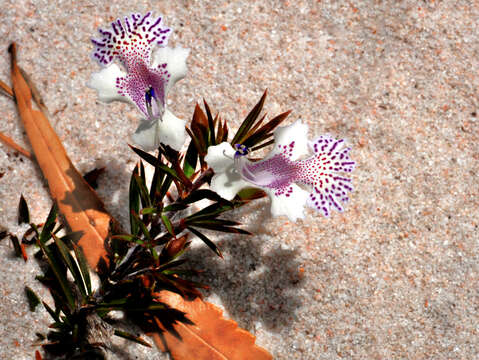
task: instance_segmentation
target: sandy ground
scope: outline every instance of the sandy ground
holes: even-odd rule
[[[151,10],[165,16],[166,24],[175,29],[169,43],[190,48],[189,72],[168,97],[169,108],[179,117],[190,120],[195,103],[204,98],[236,128],[266,87],[270,90],[265,110],[271,115],[293,108],[288,123],[300,118],[309,124],[311,136],[327,133],[346,138],[353,145],[352,158],[359,164],[353,175],[356,190],[346,211],[326,219],[310,210],[305,222],[291,223],[285,218],[270,219],[267,199],[235,213],[255,237],[223,236],[216,239],[226,257],[221,261],[200,243],[192,251],[197,267],[207,270],[201,280],[212,285],[207,299],[223,307],[226,314],[257,337],[257,342],[279,359],[471,359],[479,357],[478,181],[479,155],[478,88],[479,84],[478,1],[257,1],[253,2],[155,1],[114,1],[99,5],[92,1],[1,1],[0,6],[0,78],[9,81],[8,45],[12,41],[19,43],[19,62],[34,79],[52,115],[51,120],[74,163],[82,171],[107,166],[98,191],[110,211],[123,222],[127,219],[127,183],[136,158],[126,145],[139,120],[135,109],[125,104],[105,105],[97,101],[95,92],[84,85],[98,65],[90,60],[92,36],[96,36],[96,28],[126,14]],[[36,264],[12,257],[12,246],[4,239],[0,244],[2,280],[0,286],[0,359],[32,359],[36,331],[45,331],[50,319],[42,308],[30,314],[23,291],[24,283],[46,296],[33,277],[39,272]],[[27,198],[34,222],[43,221],[52,203],[38,167],[0,145],[0,225],[16,231],[16,208],[21,193]],[[0,131],[29,147],[12,101],[0,95]],[[134,347],[121,354],[121,359],[164,359],[164,355]]]

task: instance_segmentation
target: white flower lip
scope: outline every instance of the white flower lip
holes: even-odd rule
[[[205,160],[215,173],[212,179],[210,187],[213,191],[217,192],[220,196],[227,200],[232,200],[235,196],[242,188],[250,186],[250,184],[242,179],[241,175],[236,170],[234,164],[234,159],[235,151],[231,145],[227,142],[224,142],[218,145],[209,147]]]

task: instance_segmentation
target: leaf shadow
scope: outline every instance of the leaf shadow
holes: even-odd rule
[[[113,157],[108,157],[96,161],[95,163],[88,167],[88,171],[95,169],[105,168],[103,172],[98,178],[98,187],[94,189],[98,197],[108,211],[114,218],[118,219],[120,223],[123,223],[122,219],[128,211],[128,189],[129,179],[131,175],[127,170],[123,162]],[[72,212],[78,212],[90,209],[88,206],[83,208],[78,206],[77,201],[84,194],[80,192],[83,185],[75,182],[73,192],[67,192],[61,202],[72,207]],[[74,169],[68,169],[66,173],[70,178],[74,178]]]
[[[300,291],[303,279],[299,270],[300,262],[297,250],[284,249],[279,242],[273,249],[262,251],[262,242],[267,235],[240,236],[236,235],[227,235],[215,233],[211,238],[220,248],[225,257],[224,260],[216,256],[207,247],[200,244],[189,250],[185,255],[190,259],[188,263],[191,268],[203,271],[195,280],[207,285],[211,288],[205,292],[206,297],[211,295],[218,297],[230,317],[238,322],[239,326],[250,331],[254,329],[258,321],[269,330],[278,332],[294,320],[296,310],[302,303]],[[249,224],[248,230],[259,230],[266,221],[270,218],[268,206],[263,206],[254,223]],[[229,216],[236,219],[247,209],[239,209]]]

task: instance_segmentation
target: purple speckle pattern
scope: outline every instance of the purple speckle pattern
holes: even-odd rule
[[[279,152],[267,160],[256,162],[243,162],[243,167],[239,171],[245,179],[257,185],[273,189],[276,196],[294,197],[293,183],[306,185],[312,188],[308,201],[309,205],[328,217],[332,208],[342,213],[343,209],[341,204],[349,200],[347,193],[353,191],[351,180],[340,173],[349,173],[354,169],[355,163],[349,156],[350,147],[344,147],[344,140],[337,140],[326,134],[313,141],[312,146],[315,155],[307,159],[294,161],[291,160],[294,147],[294,141],[288,144],[277,144]]]
[[[340,212],[344,210],[341,204],[349,200],[347,193],[353,191],[351,180],[340,173],[348,173],[352,172],[355,166],[355,162],[350,159],[349,155],[350,147],[344,147],[344,139],[337,140],[328,135],[323,135],[313,141],[312,146],[315,155],[308,159],[297,162],[301,168],[300,175],[297,181],[304,184],[312,186],[313,190],[309,195],[308,204],[324,214],[327,218],[330,213],[330,209],[333,208]]]
[[[98,29],[101,35],[101,39],[92,39],[93,44],[96,46],[93,56],[101,64],[105,66],[110,64],[116,57],[128,68],[132,60],[135,64],[140,58],[143,63],[150,64],[150,59],[151,51],[154,45],[166,46],[172,29],[166,27],[162,27],[162,17],[151,18],[151,11],[143,16],[140,14],[131,14],[130,17],[125,17],[123,23],[120,18],[111,23],[111,30]]]
[[[151,54],[154,46],[166,46],[172,29],[162,26],[162,17],[154,18],[149,11],[146,15],[132,14],[128,17],[125,17],[123,23],[120,18],[111,23],[111,29],[99,29],[101,39],[91,39],[95,47],[93,57],[103,66],[108,66],[116,59],[127,69],[127,76],[116,78],[116,86],[120,95],[129,97],[138,107],[143,114],[148,118],[161,116],[164,110],[165,102],[165,88],[171,75],[166,69],[168,64],[161,64],[154,68],[150,68]],[[148,113],[145,97],[145,93],[150,89],[154,90],[157,111]]]

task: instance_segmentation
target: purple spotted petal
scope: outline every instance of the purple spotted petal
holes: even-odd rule
[[[102,38],[92,40],[96,47],[93,56],[102,66],[108,66],[116,59],[122,63],[127,71],[127,75],[123,77],[117,77],[115,85],[119,95],[125,96],[134,102],[147,119],[159,119],[163,116],[165,109],[165,89],[171,76],[166,69],[166,64],[161,64],[155,68],[150,67],[151,53],[154,45],[166,46],[171,29],[163,26],[161,17],[151,18],[151,11],[145,15],[133,14],[125,18],[123,22],[119,19],[111,24],[111,29],[107,30],[98,29]]]
[[[254,184],[273,191],[274,196],[294,197],[292,183],[301,184],[312,188],[308,201],[311,206],[321,212],[325,216],[329,216],[331,207],[342,213],[343,209],[342,203],[348,201],[347,193],[353,190],[350,179],[340,174],[344,172],[352,172],[356,163],[350,159],[349,154],[350,148],[343,148],[344,140],[338,140],[326,135],[318,138],[312,144],[315,155],[307,159],[294,161],[290,160],[295,146],[294,142],[284,145],[278,145],[280,152],[267,159],[257,162],[252,162],[246,159],[246,156],[236,153],[235,158],[235,167],[244,180]]]
[[[315,156],[297,163],[303,169],[296,182],[312,186],[313,189],[309,197],[309,204],[328,217],[332,207],[341,213],[344,210],[342,204],[349,200],[347,193],[353,191],[350,179],[340,174],[343,172],[348,173],[354,169],[355,162],[350,159],[349,155],[350,147],[344,147],[344,139],[337,140],[327,135],[317,138],[312,144]]]
[[[151,52],[154,45],[158,45],[163,47],[167,45],[168,39],[171,29],[166,27],[162,27],[162,18],[151,18],[151,11],[143,16],[140,14],[131,14],[130,17],[125,17],[123,22],[119,19],[111,23],[111,29],[99,29],[101,39],[92,39],[95,49],[93,56],[101,65],[107,66],[116,58],[121,61],[128,71],[130,71],[130,66],[135,66],[138,62],[142,62],[147,65],[150,65]]]

